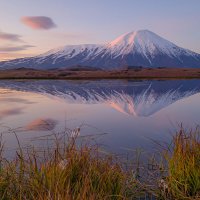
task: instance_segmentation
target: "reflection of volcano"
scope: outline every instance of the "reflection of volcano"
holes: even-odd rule
[[[85,103],[89,104],[104,103],[109,105],[115,109],[121,112],[126,113],[130,115],[145,116],[149,116],[157,112],[163,108],[179,100],[197,93],[200,92],[200,80],[184,80],[162,81],[123,81],[117,80],[113,81],[109,80],[95,81],[63,81],[43,80],[38,81],[0,81],[0,88],[4,88],[31,92],[40,93],[45,95],[54,96],[64,99],[69,103],[76,103],[80,104]]]

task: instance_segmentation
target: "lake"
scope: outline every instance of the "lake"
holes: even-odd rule
[[[132,149],[141,148],[152,152],[155,145],[154,141],[165,142],[169,142],[171,137],[182,123],[187,130],[200,124],[200,80],[185,80],[145,81],[119,80],[79,81],[51,80],[31,80],[27,81],[7,80],[0,80],[0,124],[6,151],[11,152],[17,147],[17,140],[13,133],[8,131],[10,129],[15,130],[22,146],[28,146],[34,144],[45,144],[38,138],[53,133],[60,132],[68,128],[73,129],[81,126],[80,137],[85,136],[90,137],[94,141],[101,145],[107,150],[111,152],[120,153]]]

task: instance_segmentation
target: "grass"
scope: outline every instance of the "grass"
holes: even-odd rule
[[[23,200],[27,199],[50,200],[100,200],[149,199],[153,199],[174,200],[195,200],[200,199],[200,133],[198,128],[194,131],[187,133],[182,129],[174,136],[169,150],[152,157],[149,162],[141,162],[141,151],[136,151],[136,157],[125,161],[115,156],[103,153],[99,147],[86,144],[77,143],[78,133],[74,134],[66,140],[56,137],[51,145],[53,148],[48,148],[41,151],[34,148],[28,149],[21,148],[19,143],[19,148],[14,159],[10,160],[6,160],[3,155],[3,145],[1,142],[0,149],[0,199],[5,200]]]
[[[54,149],[49,149],[41,153],[34,150],[34,148],[26,152],[21,149],[17,152],[14,160],[8,161],[1,158],[0,183],[0,195],[1,199],[36,199],[40,200],[47,199],[70,199],[84,200],[89,199],[93,200],[110,199],[130,199],[135,198],[138,192],[138,186],[137,181],[131,177],[129,173],[124,171],[121,166],[112,156],[108,155],[104,156],[100,154],[96,146],[82,145],[80,146],[76,144],[75,138],[71,138],[67,145],[61,142],[61,140],[55,139]]]
[[[187,133],[182,129],[176,135],[173,140],[172,151],[167,153],[168,168],[169,174],[167,178],[167,181],[169,192],[173,199],[178,199],[182,200],[187,199],[191,199],[195,200],[200,199],[200,140],[199,127],[195,131],[191,131]]]

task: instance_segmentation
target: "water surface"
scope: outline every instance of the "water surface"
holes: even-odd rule
[[[152,140],[169,142],[171,136],[181,123],[187,128],[200,124],[200,80],[181,80],[159,81],[142,81],[120,80],[82,81],[55,81],[51,80],[21,81],[5,80],[7,81],[0,81],[0,123],[4,141],[7,149],[13,149],[17,147],[16,139],[11,133],[7,133],[8,127],[16,130],[18,136],[22,145],[28,145],[32,144],[35,137],[46,135],[50,132],[59,132],[67,127],[72,129],[82,125],[81,132],[81,136],[88,135],[99,135],[96,139],[98,143],[102,144],[108,150],[119,153],[129,149],[141,148],[152,151],[153,144]],[[103,133],[108,133],[105,135],[100,135]]]

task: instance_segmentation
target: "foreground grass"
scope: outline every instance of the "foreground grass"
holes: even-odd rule
[[[151,162],[144,162],[147,164],[141,164],[138,155],[134,160],[129,160],[125,163],[113,156],[100,153],[99,147],[88,145],[76,145],[76,136],[69,139],[67,143],[62,139],[55,139],[55,144],[53,149],[47,149],[39,152],[33,148],[28,150],[19,149],[16,153],[16,158],[10,161],[3,158],[3,148],[1,148],[0,185],[0,199],[17,199],[60,200],[58,199],[74,200],[123,199],[136,199],[143,198],[147,199],[152,196],[156,199],[173,200],[175,199],[180,200],[186,199],[190,200],[195,199],[200,199],[200,135],[199,130],[186,134],[182,128],[174,137],[171,148],[166,152],[162,154],[156,159],[151,159]],[[134,165],[127,164],[131,163]]]
[[[189,132],[191,133],[186,133],[182,130],[174,137],[173,142],[173,146],[171,154],[168,152],[167,158],[169,173],[167,178],[168,186],[168,191],[173,198],[174,199],[200,199],[200,136],[198,128],[194,131]]]
[[[21,148],[19,152],[18,151],[15,159],[11,161],[2,162],[0,173],[0,195],[1,199],[36,199],[40,200],[47,199],[81,199],[79,200],[90,199],[127,199],[136,197],[139,185],[134,178],[133,180],[129,173],[122,170],[122,166],[116,162],[112,156],[101,156],[96,147],[85,146],[77,147],[74,137],[68,144],[64,146],[56,140],[56,146],[54,150],[45,151],[41,154],[34,150],[25,153]]]

